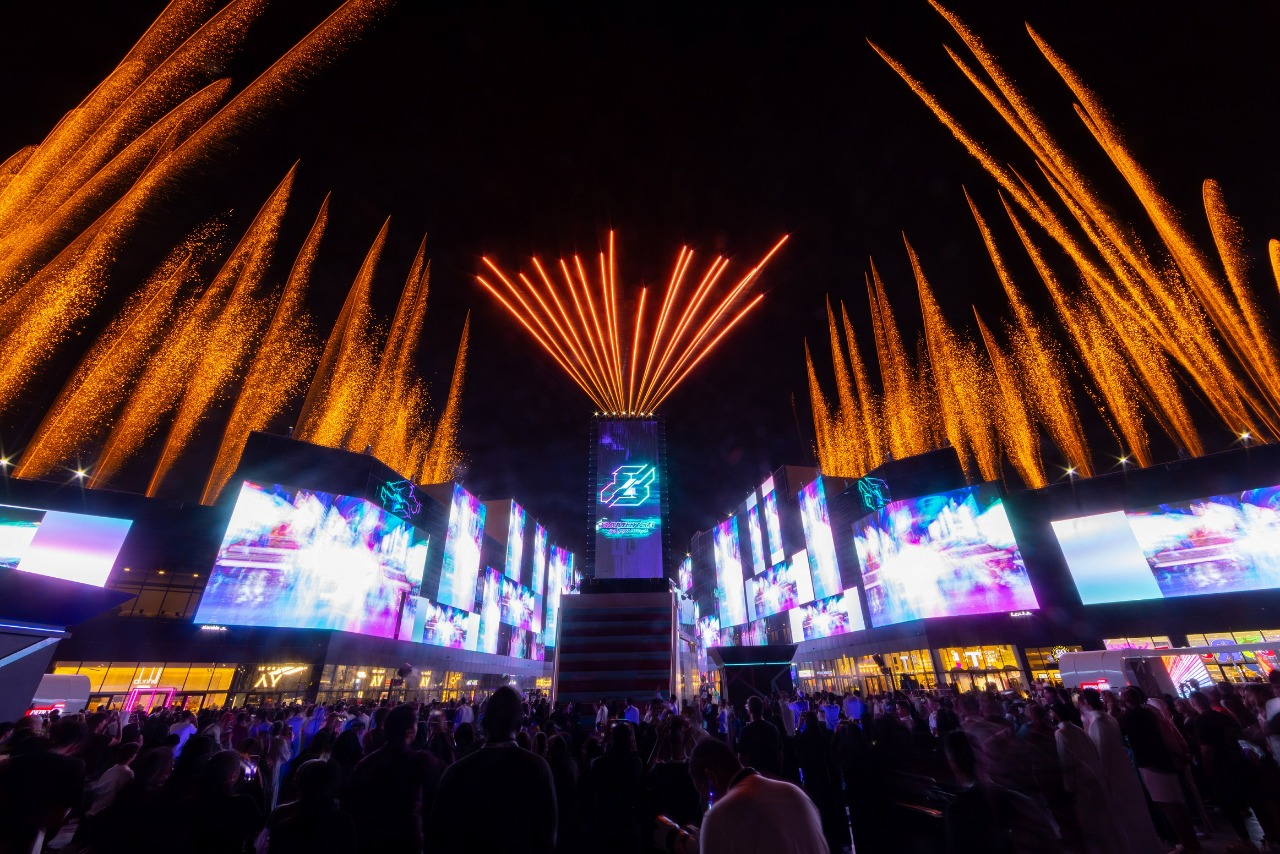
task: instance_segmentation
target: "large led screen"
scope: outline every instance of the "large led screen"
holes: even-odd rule
[[[743,573],[736,517],[731,517],[713,530],[714,558],[717,578],[716,595],[720,622],[722,629],[747,622]]]
[[[542,595],[545,588],[546,581],[548,537],[547,531],[541,524],[535,524],[534,549],[532,564],[532,575],[530,587],[537,595]]]
[[[540,633],[542,626],[543,601],[541,596],[535,596],[530,589],[516,583],[501,575],[498,579],[499,585],[500,622],[517,628]]]
[[[456,649],[465,649],[474,648],[473,638],[475,632],[479,630],[478,615],[435,603],[425,598],[419,597],[417,607],[413,640],[425,644]]]
[[[509,514],[506,558],[504,572],[507,577],[518,583],[521,578],[521,564],[523,555],[526,514],[522,508],[512,500]]]
[[[658,422],[642,420],[597,421],[595,505],[595,578],[661,578],[664,573],[661,522],[662,518]]]
[[[412,526],[367,500],[278,485],[266,485],[245,481],[241,489],[194,621],[200,623],[338,630],[390,638],[407,636],[414,630],[416,605],[427,555],[427,543]]]
[[[770,550],[770,564],[776,564],[785,559],[785,553],[781,535],[781,527],[776,492],[772,476],[763,484],[761,489]]]
[[[753,492],[748,501],[748,522],[753,568],[753,572],[758,574],[767,568],[764,553],[764,546],[759,509]]]
[[[749,619],[753,621],[793,609],[814,599],[814,591],[810,579],[809,561],[803,549],[790,562],[779,564],[757,576],[746,579],[746,599]]]
[[[862,567],[862,573],[872,624],[876,627],[919,619],[1039,608],[1024,562],[1012,533],[1003,501],[991,483],[944,493],[894,502],[854,523],[855,545]]]
[[[1280,588],[1280,485],[1234,493],[1057,521],[1051,523],[1084,605]]]
[[[697,626],[697,637],[702,648],[719,646],[721,631],[719,619],[714,615],[709,615],[698,618]]]
[[[102,587],[106,581],[132,524],[131,520],[0,505],[0,567]]]
[[[678,586],[681,591],[687,593],[692,591],[693,585],[692,558],[687,555],[680,565],[678,571]]]
[[[455,485],[450,511],[437,601],[469,612],[475,609],[476,588],[480,567],[480,558],[485,512],[483,504],[460,486]]]
[[[856,587],[847,590],[840,595],[820,600],[811,604],[802,606],[789,612],[792,642],[796,643],[863,630],[865,627]]]
[[[480,605],[476,632],[467,648],[486,653],[497,654],[499,645],[499,629],[502,622],[501,603],[502,575],[492,568],[486,568],[485,572],[479,574],[479,597]]]
[[[547,646],[555,646],[558,627],[559,608],[565,582],[573,577],[572,556],[566,549],[553,545],[550,548],[547,584],[546,609],[546,618],[544,622],[544,640]]]
[[[817,478],[802,489],[799,494],[799,503],[810,568],[812,575],[814,596],[820,600],[842,593],[841,577],[836,557],[836,551],[822,479]]]

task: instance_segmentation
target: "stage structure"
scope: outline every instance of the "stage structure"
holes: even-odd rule
[[[754,290],[764,266],[788,239],[781,238],[757,264],[736,280],[724,276],[731,262],[716,256],[700,277],[691,271],[695,252],[682,246],[660,302],[643,287],[628,297],[618,283],[613,233],[594,265],[577,256],[547,266],[532,258],[531,271],[509,276],[487,257],[479,280],[593,402],[588,488],[587,542],[583,593],[601,597],[562,611],[554,685],[579,685],[593,697],[652,696],[655,674],[664,673],[665,694],[676,692],[675,647],[679,640],[674,621],[676,568],[668,558],[668,487],[664,420],[655,411],[734,327],[765,298]],[[608,623],[648,628],[624,648],[609,649],[612,666],[601,668],[593,638]],[[652,641],[663,635],[665,664],[653,659]],[[645,665],[629,669],[623,664],[632,653]],[[663,596],[662,607],[648,599]]]

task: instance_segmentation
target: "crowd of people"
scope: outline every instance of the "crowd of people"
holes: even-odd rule
[[[1279,678],[1268,685],[1213,685],[1186,698],[1148,697],[1141,689],[1071,692],[1041,684],[1028,693],[911,691],[862,698],[858,693],[752,696],[741,708],[700,698],[680,705],[674,697],[559,705],[506,687],[474,701],[315,705],[279,709],[110,711],[29,717],[0,726],[0,854],[37,852],[56,839],[65,852],[132,852],[157,841],[191,852],[402,852],[484,850],[547,852],[812,852],[929,850],[1015,852],[1194,852],[1217,822],[1236,836],[1232,850],[1256,850],[1246,823],[1251,813],[1269,841],[1280,840],[1280,687]]]

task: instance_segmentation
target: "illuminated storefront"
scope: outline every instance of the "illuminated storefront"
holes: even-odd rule
[[[58,674],[87,676],[90,680],[89,708],[96,708],[99,704],[120,709],[132,693],[137,705],[146,710],[167,703],[173,703],[193,709],[226,705],[228,693],[236,676],[237,667],[231,664],[171,662],[123,662],[57,661],[51,672]]]
[[[1026,681],[1013,646],[1008,644],[965,647],[945,647],[938,650],[939,659],[946,673],[947,684],[958,686],[960,691],[979,690],[988,690],[993,687],[999,690],[1022,690],[1026,688]]]
[[[1082,651],[1083,647],[1078,645],[1059,645],[1051,647],[1028,647],[1023,650],[1032,681],[1036,683],[1047,683],[1051,685],[1061,685],[1062,681],[1058,661],[1064,653]]]
[[[1280,650],[1280,629],[1225,632],[1211,632],[1203,634],[1191,634],[1187,635],[1188,647],[1210,647],[1231,644],[1254,644],[1275,641],[1279,644],[1276,650],[1242,651],[1200,656],[1206,670],[1213,681],[1227,681],[1237,683],[1267,681],[1270,671],[1280,666],[1277,655]]]

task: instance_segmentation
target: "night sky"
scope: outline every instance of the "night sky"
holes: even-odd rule
[[[1003,300],[961,192],[966,185],[992,220],[998,209],[994,185],[865,42],[869,37],[905,63],[996,152],[1027,171],[1031,160],[954,68],[941,46],[961,43],[923,0],[825,4],[429,3],[404,0],[354,48],[254,127],[155,212],[104,299],[100,324],[186,227],[230,208],[241,228],[295,159],[303,161],[277,261],[283,274],[326,191],[334,194],[311,305],[323,329],[331,323],[364,252],[387,214],[393,223],[377,286],[380,309],[389,315],[418,241],[426,231],[433,272],[422,365],[442,406],[463,315],[472,311],[472,345],[460,439],[469,461],[463,485],[485,499],[516,496],[573,550],[584,546],[589,401],[473,281],[483,254],[511,269],[572,252],[595,255],[608,228],[617,230],[620,276],[628,285],[664,283],[681,244],[690,244],[704,261],[723,251],[743,270],[784,232],[793,239],[764,274],[765,305],[661,407],[667,419],[672,477],[672,544],[679,551],[780,464],[813,464],[803,347],[806,337],[829,375],[823,295],[846,300],[872,360],[862,275],[874,256],[908,341],[915,338],[919,311],[901,237],[911,238],[948,317],[967,328],[972,304],[990,321],[1005,317]],[[1280,235],[1280,166],[1275,137],[1280,71],[1273,58],[1280,13],[1273,3],[1042,2],[1013,4],[976,0],[951,6],[987,41],[1122,215],[1135,220],[1133,201],[1072,113],[1070,97],[1022,29],[1026,19],[1090,82],[1125,130],[1130,146],[1208,245],[1200,198],[1200,180],[1216,177],[1245,229],[1264,307],[1277,317],[1280,301],[1266,266],[1266,238]],[[0,156],[39,139],[113,67],[163,4],[63,0],[9,6],[0,35]],[[277,0],[256,28],[244,53],[223,70],[242,86],[337,3]],[[12,449],[33,424],[11,413],[0,424],[0,438]],[[51,396],[76,355],[72,344],[38,394]],[[1231,435],[1216,426],[1205,447],[1225,448]],[[1028,292],[1038,285],[1014,264]]]

